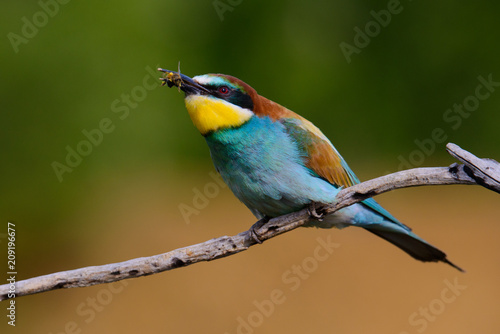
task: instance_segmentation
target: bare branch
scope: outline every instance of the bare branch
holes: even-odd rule
[[[154,256],[133,259],[125,262],[88,267],[45,275],[16,282],[16,297],[64,288],[83,287],[149,275],[190,265],[199,262],[213,260],[238,253],[247,249],[256,243],[248,230],[231,237],[224,236],[201,243]],[[449,143],[446,147],[449,153],[465,164],[453,164],[449,167],[417,168],[398,172],[367,181],[342,190],[338,194],[335,203],[326,205],[321,208],[322,212],[330,214],[338,210],[376,195],[389,191],[402,188],[417,186],[463,184],[472,185],[477,184],[500,193],[500,164],[494,160],[478,158],[454,144]],[[310,214],[309,210],[304,209],[300,211],[274,218],[256,230],[261,240],[266,240],[299,227],[314,219]],[[0,300],[9,299],[9,284],[0,285]]]
[[[489,189],[500,193],[500,164],[496,161],[492,159],[481,159],[462,149],[458,146],[452,143],[447,143],[447,151],[453,156],[466,165],[464,171],[479,184]]]

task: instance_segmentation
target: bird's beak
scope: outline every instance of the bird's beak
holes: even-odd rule
[[[164,77],[160,78],[162,82],[162,86],[167,84],[169,88],[173,86],[177,87],[181,90],[185,92],[186,95],[199,94],[208,94],[210,93],[207,89],[196,82],[191,78],[185,75],[178,72],[168,70],[160,68],[157,70],[165,73]]]

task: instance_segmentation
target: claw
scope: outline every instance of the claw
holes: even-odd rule
[[[321,203],[315,202],[314,201],[310,203],[308,207],[308,212],[310,216],[311,217],[321,222],[324,218],[324,213],[318,213],[317,210],[320,209],[321,209],[322,205]]]
[[[251,237],[256,241],[256,243],[262,244],[263,241],[261,240],[259,235],[257,232],[257,230],[266,224],[270,219],[271,218],[265,217],[258,221],[253,225],[252,225],[250,229],[249,229]]]

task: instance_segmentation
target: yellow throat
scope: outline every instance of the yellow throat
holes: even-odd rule
[[[221,99],[206,95],[190,95],[185,98],[185,104],[190,116],[191,120],[202,135],[221,129],[240,126],[252,117],[253,113],[249,110],[245,109]]]

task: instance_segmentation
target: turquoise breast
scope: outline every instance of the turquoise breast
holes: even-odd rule
[[[302,209],[312,201],[321,202],[327,202],[332,201],[338,191],[333,185],[319,178],[305,166],[305,158],[299,150],[297,145],[287,134],[283,125],[278,121],[274,122],[268,117],[261,117],[253,116],[249,121],[237,128],[226,129],[217,131],[205,137],[215,166],[234,194],[260,219],[264,216],[273,217]]]

